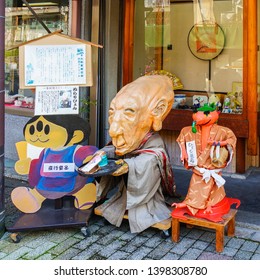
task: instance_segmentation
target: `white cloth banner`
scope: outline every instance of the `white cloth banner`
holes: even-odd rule
[[[213,8],[213,0],[194,0],[194,24],[196,24],[204,22],[215,24],[215,18]]]

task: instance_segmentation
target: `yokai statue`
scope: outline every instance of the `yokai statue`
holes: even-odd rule
[[[175,187],[173,174],[164,143],[158,132],[162,127],[162,123],[165,118],[171,109],[174,99],[173,85],[171,79],[165,76],[156,75],[141,77],[123,87],[116,95],[110,104],[109,113],[109,134],[112,140],[112,144],[108,145],[103,148],[109,158],[120,159],[124,162],[123,166],[118,170],[112,174],[106,176],[102,176],[97,184],[97,201],[106,198],[110,190],[117,188],[117,191],[113,194],[102,204],[98,207],[104,218],[114,225],[120,226],[124,216],[127,211],[131,232],[140,232],[156,223],[160,222],[170,217],[170,211],[165,202],[165,194],[175,196]]]
[[[193,173],[190,182],[188,192],[183,202],[171,204],[175,208],[172,213],[173,217],[183,216],[186,214],[193,216],[199,217],[218,222],[222,220],[222,216],[229,212],[231,204],[236,203],[238,208],[240,201],[236,199],[227,198],[224,188],[225,181],[221,174],[222,170],[231,162],[236,145],[236,138],[234,134],[229,128],[218,125],[219,112],[212,106],[204,103],[204,107],[199,108],[193,114],[193,125],[182,129],[177,140],[181,150],[181,159],[186,169],[192,169]]]
[[[90,208],[96,200],[96,187],[92,178],[88,178],[80,176],[77,171],[77,167],[88,161],[97,150],[96,147],[87,145],[83,146],[78,144],[85,142],[90,132],[90,127],[88,123],[78,116],[74,115],[47,115],[43,116],[36,116],[29,120],[24,127],[24,133],[25,141],[18,142],[17,147],[19,158],[15,165],[15,170],[20,174],[28,174],[29,183],[32,188],[22,187],[18,187],[13,190],[11,194],[12,201],[19,210],[25,213],[35,213],[40,209],[42,204],[45,199],[55,199],[70,195],[75,197],[74,202],[75,207],[82,210]],[[31,155],[39,153],[35,158]]]

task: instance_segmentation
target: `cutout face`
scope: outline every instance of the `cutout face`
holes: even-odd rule
[[[68,135],[67,130],[63,127],[46,120],[43,116],[41,116],[33,122],[26,125],[24,132],[24,134],[26,142],[38,147],[51,148],[57,148],[64,147],[68,139]]]

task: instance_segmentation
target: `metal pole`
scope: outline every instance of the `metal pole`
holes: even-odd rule
[[[0,0],[0,237],[2,236],[5,230],[5,221],[4,188],[4,100],[5,86],[4,79],[5,81],[4,64],[5,42],[5,0]]]

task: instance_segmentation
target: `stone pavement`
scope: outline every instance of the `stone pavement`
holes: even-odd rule
[[[258,205],[251,204],[249,210],[244,207],[238,210],[235,234],[235,237],[225,237],[223,252],[219,253],[215,252],[215,232],[207,229],[199,228],[188,228],[182,224],[180,233],[181,237],[180,242],[176,243],[172,242],[170,237],[166,239],[162,238],[158,229],[150,228],[138,234],[130,234],[128,222],[124,220],[122,225],[118,228],[106,223],[103,218],[93,214],[89,222],[90,237],[86,237],[82,234],[80,228],[65,228],[35,231],[27,231],[19,233],[21,237],[20,243],[14,243],[10,237],[10,233],[6,232],[0,240],[0,260],[94,260],[260,260],[260,215]],[[18,184],[27,184],[22,178],[13,178],[13,170],[8,169],[8,164],[5,170],[6,182],[6,213],[7,221],[12,217],[14,209],[10,202],[10,190]],[[185,183],[177,180],[185,180],[189,181],[189,174],[183,170],[174,170],[177,184]],[[251,189],[258,192],[254,194],[252,190],[249,196],[255,197],[255,202],[260,203],[256,199],[259,195],[260,180],[258,180],[259,171],[258,169],[252,178],[258,182],[258,190],[256,185]],[[250,176],[243,178],[230,178],[231,181],[226,180],[231,184],[232,179],[238,185],[250,181]],[[245,195],[242,190],[242,195]]]

